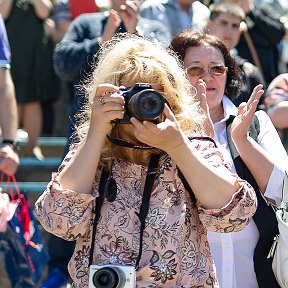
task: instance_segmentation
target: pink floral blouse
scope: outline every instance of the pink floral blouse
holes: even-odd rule
[[[241,187],[233,196],[228,204],[220,209],[206,209],[198,202],[194,204],[179,177],[176,166],[169,156],[165,155],[160,158],[159,169],[154,182],[144,233],[142,256],[140,260],[140,268],[137,272],[137,287],[186,287],[219,287],[214,268],[207,239],[207,230],[225,232],[237,231],[243,228],[249,221],[256,210],[257,202],[253,188],[245,181],[234,175],[238,180]],[[140,222],[137,213],[141,204],[143,187],[146,177],[147,167],[139,165],[120,159],[115,159],[112,170],[112,174],[117,183],[117,195],[116,200],[112,202],[104,201],[101,211],[101,216],[98,222],[94,250],[93,264],[134,265],[138,254]],[[68,268],[76,288],[88,287],[89,279],[89,269],[88,265],[94,215],[92,210],[95,205],[95,199],[98,195],[98,186],[101,173],[98,169],[90,196],[79,191],[72,191],[63,189],[57,179],[58,173],[52,173],[52,179],[47,188],[37,201],[35,205],[36,214],[43,227],[48,231],[67,240],[76,240],[76,246]],[[220,169],[227,169],[218,150],[211,141],[195,139],[191,141],[196,148],[207,160]],[[69,152],[59,169],[60,170],[66,165],[77,148],[76,147]]]

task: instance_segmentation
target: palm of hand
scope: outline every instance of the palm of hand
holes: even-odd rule
[[[243,109],[239,108],[238,109],[238,113],[236,117],[234,119],[231,125],[231,135],[233,139],[237,137],[246,137],[250,123],[251,123],[252,119],[254,113],[249,113],[248,114],[246,104],[244,108]],[[252,118],[251,116],[250,114],[252,114]]]
[[[254,100],[254,102],[250,103],[241,103],[239,107],[238,106],[238,111],[237,115],[234,119],[231,126],[231,135],[233,140],[236,140],[242,138],[247,138],[248,134],[249,127],[252,121],[258,102],[258,100]]]
[[[253,90],[249,99],[247,103],[244,102],[239,105],[237,115],[233,121],[231,127],[231,135],[233,139],[233,140],[237,140],[243,137],[247,138],[248,130],[251,123],[258,104],[260,98],[263,94],[264,93],[263,86],[262,84],[258,84]]]

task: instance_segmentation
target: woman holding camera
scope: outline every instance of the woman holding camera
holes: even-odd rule
[[[103,46],[91,79],[86,86],[87,102],[79,121],[78,131],[82,141],[72,146],[57,173],[53,173],[51,182],[35,204],[37,217],[46,230],[67,240],[77,240],[75,250],[69,265],[69,271],[76,287],[96,287],[100,283],[113,281],[106,269],[102,278],[97,273],[102,265],[109,265],[112,270],[120,269],[131,276],[130,287],[218,287],[207,240],[206,229],[214,231],[240,230],[248,223],[256,209],[257,202],[253,188],[235,174],[231,173],[224,162],[221,154],[211,139],[203,136],[202,125],[204,120],[191,97],[191,87],[187,81],[185,73],[172,52],[139,37],[127,34],[120,36],[116,36]],[[170,105],[164,104],[160,123],[135,118],[127,105],[127,93],[131,96],[136,83],[149,83],[156,91],[161,93]],[[131,119],[129,124],[123,124],[120,120],[130,114]],[[132,87],[129,92],[121,92],[123,87]],[[137,284],[132,284],[134,278]]]

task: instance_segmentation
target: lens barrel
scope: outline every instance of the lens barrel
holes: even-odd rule
[[[139,120],[142,121],[154,121],[158,119],[162,114],[164,107],[165,104],[164,99],[161,93],[153,89],[148,89],[141,91],[132,95],[130,99],[129,98],[128,108],[128,112],[130,116],[130,117],[134,117]]]
[[[125,274],[121,270],[116,267],[104,267],[100,269],[99,269],[94,273],[92,281],[93,281],[93,285],[98,288],[120,288],[124,286],[125,285],[126,279]]]

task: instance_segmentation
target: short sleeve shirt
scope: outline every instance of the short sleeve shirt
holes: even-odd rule
[[[0,14],[0,67],[9,69],[10,67],[11,56],[10,47],[8,40],[8,39],[4,22],[2,17]]]

